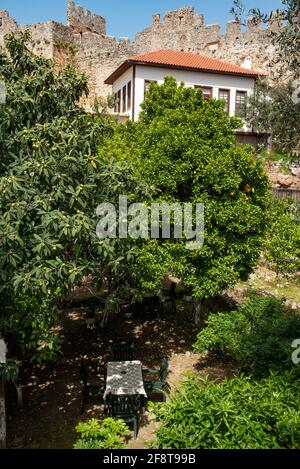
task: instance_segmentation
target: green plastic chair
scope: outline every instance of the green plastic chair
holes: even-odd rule
[[[170,304],[171,308],[170,308],[172,313],[175,314],[177,313],[176,302],[176,283],[172,282],[169,289],[162,289],[160,293],[161,299],[161,309],[163,313],[166,308],[166,305]]]
[[[140,395],[117,395],[109,394],[106,401],[107,403],[107,410],[108,416],[114,418],[118,419],[122,419],[126,424],[133,424],[134,438],[136,439],[138,434],[139,428],[139,419],[141,404],[141,400]]]
[[[85,405],[90,399],[97,398],[101,401],[103,401],[103,396],[106,388],[106,384],[105,380],[98,381],[94,384],[89,383],[89,371],[87,365],[81,362],[80,369],[80,375],[83,382],[82,396],[81,409],[81,413],[84,414]]]
[[[130,342],[122,341],[118,342],[114,342],[112,346],[113,351],[113,355],[112,360],[115,361],[132,361],[134,358],[134,344]]]
[[[163,393],[163,397],[165,401],[165,394],[168,390],[169,388],[166,382],[167,377],[169,369],[169,364],[168,360],[165,356],[162,360],[160,370],[148,369],[144,369],[143,372],[144,375],[154,375],[159,376],[159,380],[155,381],[152,381],[144,380],[144,386],[146,391],[149,392],[155,392],[155,391]]]

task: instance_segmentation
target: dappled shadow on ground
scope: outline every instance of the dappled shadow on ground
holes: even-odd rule
[[[208,376],[211,380],[215,382],[219,382],[227,378],[231,378],[239,373],[239,370],[236,366],[231,359],[224,355],[221,356],[217,354],[205,354],[200,357],[198,356],[196,361],[193,367],[196,375],[200,377],[204,377]]]
[[[24,364],[21,375],[24,397],[24,406],[20,409],[15,408],[13,392],[8,386],[7,412],[8,416],[8,448],[72,448],[76,438],[75,427],[81,420],[93,417],[102,419],[104,407],[96,401],[86,406],[84,417],[80,413],[81,393],[82,387],[79,374],[79,365],[83,360],[90,365],[92,376],[96,379],[105,377],[106,365],[110,359],[112,342],[121,339],[135,342],[135,358],[142,361],[144,368],[159,368],[162,357],[170,357],[170,372],[169,377],[171,385],[175,385],[184,373],[187,367],[192,367],[199,357],[192,355],[192,346],[199,328],[193,324],[192,314],[185,308],[179,306],[179,310],[175,316],[166,313],[158,320],[156,316],[141,316],[129,319],[121,316],[111,319],[105,329],[88,330],[80,311],[72,310],[64,313],[61,322],[61,333],[63,340],[63,354],[54,362],[39,366]],[[141,422],[141,433],[149,424],[149,417],[146,412]]]

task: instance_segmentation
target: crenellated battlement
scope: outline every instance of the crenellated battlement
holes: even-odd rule
[[[195,17],[196,17],[194,7],[189,7],[185,8],[182,8],[174,11],[170,11],[166,13],[162,22],[166,25],[171,26],[175,29],[184,25],[189,24],[194,21]]]
[[[106,20],[104,17],[97,15],[86,9],[80,6],[75,4],[74,1],[68,1],[67,17],[68,25],[72,29],[77,32],[89,31],[105,35],[106,33]]]
[[[110,87],[104,84],[105,78],[128,57],[137,54],[159,49],[171,49],[204,54],[239,64],[247,57],[251,60],[253,68],[268,72],[267,65],[274,52],[274,48],[271,38],[271,33],[284,27],[282,17],[275,12],[265,28],[261,21],[249,19],[244,29],[238,21],[232,20],[227,23],[225,33],[223,33],[220,24],[205,24],[204,15],[196,12],[194,7],[188,7],[166,12],[162,18],[159,13],[152,15],[152,21],[149,27],[138,33],[133,41],[123,37],[118,40],[106,34],[106,19],[76,4],[72,1],[68,1],[67,25],[51,21],[24,26],[19,26],[6,10],[0,12],[0,46],[3,46],[4,36],[7,32],[28,29],[32,36],[31,47],[34,53],[42,55],[55,60],[60,67],[70,60],[88,75],[91,100],[96,95],[105,95],[110,92]]]
[[[7,10],[4,10],[0,11],[0,18],[9,18],[9,12]]]
[[[0,48],[4,47],[4,35],[7,33],[17,30],[17,23],[14,19],[9,16],[9,12],[7,10],[4,10],[0,11]]]

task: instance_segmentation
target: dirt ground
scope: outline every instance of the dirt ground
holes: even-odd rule
[[[93,417],[103,419],[103,406],[96,402],[86,406],[84,416],[80,412],[81,394],[82,386],[79,374],[79,364],[83,360],[89,364],[94,378],[103,377],[111,354],[111,343],[116,340],[132,340],[135,345],[135,358],[141,360],[144,367],[159,368],[162,357],[167,356],[170,362],[170,369],[168,379],[172,392],[190,369],[202,374],[209,373],[217,377],[230,373],[230,365],[227,371],[226,366],[217,364],[202,364],[199,356],[192,353],[192,346],[200,327],[194,325],[191,312],[180,306],[176,316],[167,314],[161,318],[144,316],[132,319],[121,317],[111,319],[105,330],[98,328],[94,330],[88,330],[81,312],[75,310],[66,312],[62,317],[61,332],[63,339],[63,354],[54,363],[40,366],[24,365],[21,374],[24,402],[23,408],[16,408],[13,390],[7,389],[7,416],[8,448],[65,449],[72,448],[77,436],[74,428],[81,421]],[[157,425],[146,411],[141,420],[141,426],[138,439],[129,441],[129,448],[145,448],[148,441],[154,438],[153,432]]]

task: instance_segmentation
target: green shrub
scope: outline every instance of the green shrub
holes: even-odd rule
[[[299,212],[294,203],[279,199],[280,200],[274,200],[272,208],[272,214],[273,222],[270,227],[269,233],[265,243],[265,257],[275,268],[278,273],[289,273],[298,272],[300,269],[300,231]]]
[[[270,369],[277,370],[294,366],[291,359],[292,350],[291,345],[294,340],[300,337],[300,318],[292,314],[284,314],[282,300],[276,298],[256,297],[239,306],[237,310],[231,313],[221,313],[210,316],[207,322],[207,328],[199,333],[194,347],[198,353],[209,352],[229,355],[242,370],[251,370],[255,374],[261,376],[267,374]]]
[[[300,448],[300,395],[298,383],[291,372],[281,375],[273,374],[269,377],[258,382],[252,382],[249,378],[242,376],[226,380],[218,384],[205,380],[199,380],[194,377],[185,382],[173,397],[170,403],[152,404],[157,420],[161,424],[160,428],[156,433],[157,438],[153,446],[165,449],[251,449]]]
[[[19,373],[19,368],[20,364],[17,362],[13,360],[9,360],[5,363],[0,363],[0,379],[11,382],[15,383],[17,381]]]
[[[130,432],[124,421],[107,418],[101,423],[96,419],[92,419],[87,422],[78,424],[75,431],[80,434],[81,438],[74,444],[74,449],[121,449],[125,448],[125,436]]]

